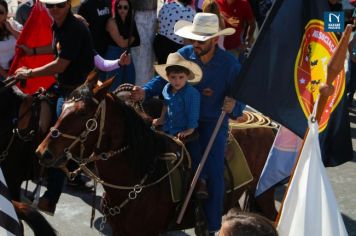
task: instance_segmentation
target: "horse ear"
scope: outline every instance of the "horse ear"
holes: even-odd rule
[[[95,69],[91,71],[87,77],[86,82],[85,80],[85,84],[89,86],[89,87],[93,89],[94,88],[95,88],[99,79],[99,74],[97,70]]]
[[[97,97],[101,97],[105,96],[105,95],[108,91],[112,84],[115,77],[115,76],[105,81],[99,86],[98,86],[93,89],[93,94]]]

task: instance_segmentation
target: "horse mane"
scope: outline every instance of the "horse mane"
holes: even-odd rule
[[[91,103],[92,101],[93,96],[93,92],[92,92],[90,87],[88,85],[84,84],[73,90],[68,99],[81,100],[86,104]]]
[[[165,151],[165,138],[152,130],[150,127],[138,113],[130,106],[126,104],[115,96],[116,95],[111,94],[114,104],[120,111],[120,115],[122,115],[125,125],[125,135],[123,139],[129,147],[127,151],[129,154],[129,159],[136,170],[138,170],[140,177],[142,177],[154,168],[157,156]],[[73,91],[70,97],[72,99],[82,100],[87,105],[94,104],[92,99],[94,95],[89,86],[84,84]]]
[[[116,106],[120,108],[120,114],[122,114],[125,121],[125,127],[127,131],[124,137],[130,147],[129,150],[130,154],[130,158],[132,159],[134,166],[139,172],[142,178],[147,172],[151,171],[155,167],[158,155],[166,151],[166,139],[161,135],[152,130],[148,124],[144,120],[133,108],[117,98],[115,98],[115,102]]]

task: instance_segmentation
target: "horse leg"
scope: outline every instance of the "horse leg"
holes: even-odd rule
[[[11,197],[11,199],[18,201],[20,201],[21,197],[21,186],[22,180],[18,181],[14,181],[10,184],[8,185],[9,193]]]
[[[203,204],[201,200],[197,200],[197,203],[195,211],[195,223],[196,221],[195,230],[195,234],[198,236],[206,236],[210,233],[208,231],[207,220],[205,216],[203,208]]]
[[[18,201],[20,201],[21,186],[23,179],[22,172],[23,174],[22,169],[18,169],[12,161],[14,159],[7,159],[3,164],[2,169],[8,188],[11,199]],[[18,171],[13,171],[16,170]]]
[[[275,208],[274,198],[275,188],[270,188],[270,189],[262,194],[258,197],[256,199],[258,205],[263,213],[263,215],[273,221],[276,219],[277,215],[276,206]]]

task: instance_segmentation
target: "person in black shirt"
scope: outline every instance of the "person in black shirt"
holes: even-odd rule
[[[15,78],[27,78],[50,75],[57,75],[58,87],[57,91],[58,97],[56,108],[57,117],[60,116],[65,99],[71,92],[75,88],[83,83],[89,73],[94,67],[94,62],[96,55],[93,45],[90,33],[86,25],[72,14],[70,1],[62,0],[41,0],[46,6],[54,21],[52,28],[54,33],[52,48],[46,46],[32,49],[34,54],[50,54],[52,49],[56,56],[55,60],[43,66],[31,69],[23,68],[19,68],[15,73]],[[56,205],[60,197],[65,179],[65,175],[60,169],[48,168],[48,181],[47,190],[40,200],[38,204],[39,209],[51,215],[55,212]],[[128,65],[129,59],[124,55],[119,58],[123,60],[118,62],[123,65]],[[22,47],[27,54],[28,48],[22,46]]]
[[[108,43],[109,37],[108,33],[105,29],[106,24],[111,15],[111,0],[86,0],[79,6],[78,13],[79,15],[83,16],[86,20],[88,22],[89,26],[88,26],[92,36],[95,50],[97,51],[99,55],[103,57],[107,50]]]

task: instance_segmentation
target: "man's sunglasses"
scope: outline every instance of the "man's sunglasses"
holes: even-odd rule
[[[5,11],[0,11],[0,15],[2,15],[6,13]]]
[[[121,9],[128,10],[129,8],[129,6],[127,5],[118,5],[118,9],[121,10]]]
[[[194,44],[196,42],[201,45],[203,45],[209,40],[203,41],[193,40],[191,39],[189,40],[191,44]]]
[[[64,8],[66,4],[66,2],[61,2],[63,3],[52,4],[46,3],[45,5],[47,9],[51,9],[55,7],[58,8]]]

